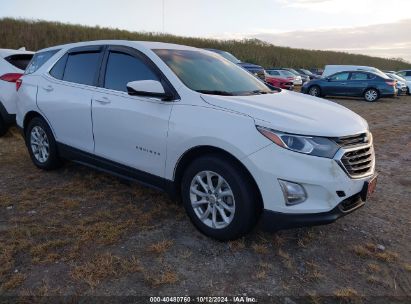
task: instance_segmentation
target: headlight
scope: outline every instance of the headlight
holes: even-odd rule
[[[296,152],[322,157],[329,158],[333,158],[337,151],[338,151],[339,147],[335,142],[327,138],[322,137],[308,136],[297,135],[284,133],[272,130],[261,126],[257,126],[258,131],[263,135],[276,144],[282,147]]]

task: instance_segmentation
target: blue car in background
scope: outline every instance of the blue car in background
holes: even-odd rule
[[[362,97],[369,102],[375,102],[381,97],[392,97],[397,94],[396,81],[390,78],[383,73],[376,73],[364,71],[344,71],[329,76],[325,78],[316,79],[304,84],[301,89],[302,93],[308,94],[319,97],[330,96],[339,96]]]

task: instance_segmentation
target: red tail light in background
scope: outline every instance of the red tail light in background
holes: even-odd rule
[[[15,82],[24,74],[18,73],[9,73],[5,74],[1,76],[0,75],[0,80],[2,80],[8,82]]]

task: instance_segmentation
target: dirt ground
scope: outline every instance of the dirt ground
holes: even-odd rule
[[[224,243],[214,241],[202,235],[193,227],[181,206],[173,202],[164,194],[73,163],[66,163],[63,168],[52,172],[42,172],[32,165],[22,139],[14,128],[0,142],[0,294],[0,302],[10,296],[30,297],[53,296],[137,296],[142,295],[189,296],[243,295],[254,296],[262,302],[275,299],[269,296],[284,296],[279,303],[298,303],[303,302],[322,303],[328,301],[386,303],[411,301],[411,96],[392,99],[383,99],[375,103],[367,103],[358,99],[332,99],[366,118],[374,135],[379,183],[373,198],[362,208],[330,225],[269,233],[258,229],[239,241]]]

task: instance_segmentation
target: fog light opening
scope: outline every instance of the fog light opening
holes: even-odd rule
[[[307,194],[303,186],[297,183],[287,181],[283,180],[279,180],[280,185],[283,192],[284,197],[285,201],[288,206],[299,204],[304,202],[307,198]]]

